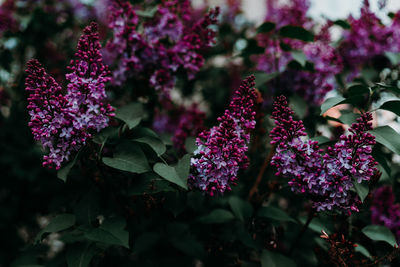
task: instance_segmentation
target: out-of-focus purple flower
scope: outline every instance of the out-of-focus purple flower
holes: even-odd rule
[[[400,45],[399,47],[400,34],[398,33],[400,29],[400,24],[397,24],[395,18],[392,25],[384,25],[381,21],[371,10],[368,0],[364,0],[364,3],[361,9],[360,17],[357,19],[352,16],[348,18],[351,28],[343,32],[343,40],[338,49],[346,66],[350,69],[351,73],[348,78],[350,80],[357,76],[360,70],[364,65],[369,63],[377,56],[383,55],[385,51],[399,52]]]
[[[298,71],[293,75],[291,75],[292,71],[289,71],[288,75],[283,74],[282,80],[286,79],[289,80],[292,78],[292,82],[287,86],[291,86],[296,93],[305,98],[305,100],[318,105],[322,102],[326,94],[334,88],[335,84],[335,75],[341,72],[343,68],[342,60],[334,48],[327,44],[321,41],[316,41],[311,43],[307,43],[302,49],[308,61],[313,63],[314,69],[313,71],[306,71],[304,70]]]
[[[194,102],[189,108],[182,106],[176,107],[171,103],[164,103],[164,112],[160,112],[159,110],[156,110],[154,119],[153,124],[153,128],[156,132],[163,133],[172,133],[172,141],[174,146],[180,153],[184,153],[186,151],[185,144],[187,138],[191,136],[196,136],[204,130],[204,123],[205,113],[198,109],[198,105]]]
[[[15,9],[15,5],[14,0],[7,0],[1,4],[0,7],[0,38],[2,34],[2,33],[6,31],[12,31],[16,30],[17,26],[17,22],[13,16]]]
[[[186,151],[185,144],[186,139],[191,136],[195,136],[204,130],[204,123],[205,113],[199,110],[196,104],[194,104],[187,109],[182,111],[184,112],[181,114],[177,128],[172,139],[174,145],[178,151],[182,152]]]
[[[267,3],[268,12],[265,20],[276,24],[275,29],[267,33],[262,33],[257,35],[258,45],[265,48],[263,55],[256,57],[257,65],[257,69],[267,73],[278,72],[282,72],[277,79],[272,80],[268,85],[269,89],[274,92],[294,92],[302,97],[307,101],[317,105],[321,103],[327,93],[333,89],[335,84],[335,75],[342,71],[343,65],[340,56],[333,47],[329,45],[330,39],[329,28],[333,23],[328,23],[323,26],[319,34],[316,35],[314,42],[309,43],[279,36],[278,31],[284,26],[290,25],[302,27],[308,30],[313,29],[313,23],[306,15],[308,9],[310,5],[308,0],[299,0],[293,1],[289,4],[281,6],[274,0],[268,0]],[[294,59],[291,52],[283,49],[282,45],[288,46],[292,49],[297,50],[305,54],[307,61],[313,64],[313,70],[286,69],[288,63]]]
[[[225,114],[218,118],[219,125],[200,133],[196,141],[198,148],[194,153],[195,155],[191,161],[192,171],[188,181],[190,187],[199,189],[211,195],[218,193],[223,193],[227,190],[231,190],[231,185],[235,184],[238,170],[248,167],[248,159],[245,153],[248,149],[248,144],[250,140],[250,130],[255,128],[255,114],[254,107],[257,96],[255,89],[254,76],[249,76],[234,94],[230,104],[229,109],[225,110]]]
[[[33,59],[28,62],[27,68],[26,89],[30,94],[28,108],[31,119],[29,124],[35,139],[41,142],[44,147],[49,149],[49,155],[44,156],[43,166],[60,168],[62,162],[69,159],[70,155],[84,145],[87,138],[91,137],[91,133],[99,131],[108,125],[109,117],[113,115],[113,109],[106,101],[105,87],[104,83],[110,80],[107,68],[102,62],[99,40],[96,23],[92,24],[84,29],[84,33],[79,40],[76,55],[77,60],[71,61],[71,73],[66,75],[68,82],[67,93],[63,96],[61,88],[51,76],[47,74],[38,61]]]
[[[395,235],[398,241],[400,238],[400,204],[395,204],[395,197],[392,190],[392,186],[387,185],[377,189],[374,194],[372,203],[371,208],[371,220],[373,224],[383,225],[389,228]]]
[[[276,144],[276,152],[271,162],[278,170],[277,174],[290,178],[289,184],[294,192],[304,194],[313,201],[313,205],[318,211],[329,210],[336,210],[349,212],[358,211],[358,206],[361,202],[356,193],[352,191],[353,183],[359,183],[369,180],[376,170],[375,165],[377,164],[371,155],[372,147],[375,143],[375,137],[366,131],[372,129],[370,121],[373,116],[369,113],[364,113],[350,128],[350,135],[342,135],[334,147],[328,147],[326,155],[320,150],[316,141],[305,140],[301,137],[306,135],[303,122],[293,120],[293,111],[289,108],[285,97],[280,95],[275,102],[272,117],[275,121],[276,127],[269,133],[272,139],[271,144]]]
[[[265,47],[265,51],[263,55],[259,57],[257,69],[268,73],[280,71],[283,71],[288,62],[292,59],[291,53],[283,50],[281,44],[288,46],[294,49],[301,49],[303,42],[301,41],[288,38],[277,38],[275,36],[282,27],[287,25],[298,26],[308,29],[312,28],[312,22],[306,15],[310,4],[308,0],[296,0],[284,5],[280,5],[277,0],[267,0],[267,13],[264,21],[275,23],[275,29],[271,32],[259,34],[257,36],[257,42],[260,47]]]
[[[189,1],[164,1],[157,6],[156,14],[149,20],[139,20],[137,13],[138,9],[125,0],[113,0],[110,9],[109,27],[113,30],[114,36],[107,44],[107,61],[116,65],[113,84],[120,85],[129,78],[137,78],[147,80],[150,86],[159,92],[162,97],[169,97],[169,92],[174,86],[178,70],[183,70],[191,80],[204,64],[204,59],[201,53],[206,48],[210,47],[214,43],[215,31],[209,27],[217,23],[218,8],[212,10],[196,23],[190,25],[191,6]]]

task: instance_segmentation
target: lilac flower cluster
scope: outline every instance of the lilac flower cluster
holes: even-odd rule
[[[190,188],[197,188],[213,196],[216,193],[223,193],[227,190],[231,190],[231,185],[234,185],[237,178],[237,173],[239,169],[247,168],[248,164],[248,159],[245,153],[248,149],[248,145],[250,141],[250,130],[255,128],[255,114],[254,107],[257,97],[255,89],[254,76],[250,76],[244,80],[239,88],[234,94],[230,104],[229,109],[225,110],[225,114],[218,118],[219,125],[200,133],[196,141],[198,148],[194,153],[196,155],[191,160],[191,165],[193,170],[188,180]]]
[[[343,65],[340,56],[333,47],[329,45],[330,40],[329,31],[329,27],[333,24],[327,23],[321,30],[314,42],[308,43],[298,40],[275,36],[281,27],[288,25],[292,25],[302,27],[311,31],[313,25],[312,21],[305,16],[310,5],[308,0],[300,0],[292,1],[290,5],[278,6],[275,0],[267,1],[268,12],[265,21],[275,22],[276,26],[275,31],[257,35],[258,45],[265,48],[264,54],[257,59],[257,69],[267,73],[276,72],[283,72],[278,78],[269,83],[269,89],[277,91],[293,91],[304,97],[305,100],[317,105],[321,103],[327,93],[333,89],[335,84],[335,75],[341,72]],[[293,58],[291,52],[282,50],[282,44],[304,53],[308,62],[312,63],[314,67],[313,71],[292,69],[285,70],[286,66]]]
[[[35,139],[41,142],[44,147],[49,149],[49,155],[45,155],[43,165],[49,167],[60,168],[62,162],[69,159],[71,154],[76,151],[91,137],[91,133],[99,131],[108,125],[109,117],[113,115],[113,109],[110,105],[105,103],[106,97],[104,84],[110,80],[108,68],[103,65],[97,28],[97,24],[93,23],[84,29],[84,33],[79,40],[76,55],[76,60],[71,61],[69,69],[71,73],[67,74],[66,78],[69,82],[66,95],[62,94],[62,89],[52,77],[46,73],[39,62],[35,59],[30,60],[27,65],[26,89],[30,94],[28,100],[28,108],[31,119],[29,124]]]
[[[374,194],[372,203],[371,208],[371,220],[373,224],[383,225],[389,228],[396,236],[398,241],[400,238],[400,204],[395,204],[395,197],[392,190],[391,186],[386,185],[377,189]]]
[[[358,206],[361,202],[356,193],[352,190],[353,184],[369,180],[376,170],[375,165],[377,164],[371,155],[372,147],[375,143],[375,137],[366,131],[372,129],[370,121],[373,116],[369,113],[364,113],[349,129],[350,135],[342,135],[334,147],[328,147],[326,154],[318,147],[318,142],[310,140],[303,140],[301,137],[306,135],[302,121],[294,121],[293,116],[293,111],[289,108],[285,97],[280,95],[275,102],[272,117],[275,121],[276,127],[270,132],[271,144],[276,144],[276,152],[272,159],[271,164],[277,168],[277,174],[290,178],[289,184],[294,192],[304,194],[312,200],[314,208],[318,211],[329,210],[336,210],[349,212],[358,211]]]
[[[191,10],[189,1],[179,1],[175,0],[165,1],[158,5],[156,13],[150,20],[140,21],[137,12],[141,11],[125,0],[114,0],[110,9],[111,13],[108,26],[113,30],[114,36],[107,44],[108,62],[117,64],[113,81],[116,85],[120,85],[129,78],[145,79],[153,89],[160,91],[162,96],[169,97],[169,91],[173,88],[178,70],[183,70],[191,80],[204,64],[204,59],[200,52],[214,44],[215,31],[208,26],[217,24],[218,8],[212,10],[194,25],[190,26]]]
[[[363,65],[370,63],[372,59],[383,54],[386,51],[399,52],[400,45],[399,47],[400,35],[399,33],[400,25],[395,17],[393,21],[392,25],[384,25],[381,21],[371,10],[368,0],[364,0],[364,3],[361,9],[361,16],[357,19],[351,16],[348,18],[351,28],[343,33],[343,40],[338,49],[342,57],[344,62],[352,72],[348,78],[350,80],[358,74]]]

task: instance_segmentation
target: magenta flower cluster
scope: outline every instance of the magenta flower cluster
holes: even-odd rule
[[[346,65],[352,72],[348,79],[351,79],[356,76],[364,65],[370,63],[375,57],[380,56],[386,51],[399,52],[400,48],[399,44],[400,40],[400,24],[398,19],[399,15],[396,15],[391,25],[384,25],[381,21],[371,10],[368,0],[365,0],[360,12],[360,17],[356,19],[352,15],[348,18],[351,28],[343,33],[343,40],[338,49]]]
[[[43,166],[60,168],[62,163],[70,159],[71,154],[84,145],[87,139],[91,137],[93,132],[97,132],[108,126],[110,116],[113,116],[113,108],[106,102],[105,83],[110,80],[108,68],[102,62],[101,50],[96,22],[84,28],[84,33],[79,40],[76,55],[76,60],[72,60],[69,68],[71,72],[65,76],[68,81],[67,93],[63,94],[61,86],[48,74],[36,59],[30,60],[27,65],[26,89],[30,94],[28,100],[28,108],[31,119],[29,125],[36,140],[41,142],[44,147],[49,149],[49,154],[44,156]]]
[[[257,69],[267,73],[278,72],[283,72],[280,77],[267,85],[272,91],[284,91],[295,92],[299,95],[304,97],[305,100],[317,105],[321,103],[327,93],[333,89],[335,84],[335,75],[341,72],[343,68],[342,60],[336,50],[329,44],[330,40],[329,31],[330,23],[325,25],[317,36],[315,41],[311,43],[307,43],[302,41],[277,36],[279,30],[284,26],[290,25],[302,27],[308,30],[313,28],[313,22],[306,15],[310,5],[308,0],[301,0],[291,1],[290,4],[280,6],[275,0],[268,0],[267,3],[268,12],[265,21],[276,23],[275,30],[268,33],[262,33],[257,36],[258,45],[265,48],[264,54],[257,58]],[[307,61],[313,64],[313,70],[286,69],[288,63],[294,59],[291,51],[286,51],[281,47],[284,45],[304,53]]]
[[[180,1],[176,0],[164,1],[158,5],[154,16],[148,20],[139,20],[139,14],[144,11],[138,9],[125,0],[114,0],[110,9],[109,27],[113,30],[113,38],[106,44],[107,52],[110,63],[117,63],[113,81],[116,85],[120,85],[129,78],[143,80],[165,97],[169,97],[169,92],[174,86],[178,71],[183,71],[191,80],[204,64],[204,59],[201,52],[213,44],[216,33],[210,26],[217,24],[218,8],[212,10],[192,26],[190,21],[192,13],[190,1]]]
[[[329,147],[324,155],[323,150],[319,149],[317,141],[305,140],[301,137],[306,135],[302,121],[293,120],[293,111],[289,108],[285,97],[280,95],[275,102],[272,117],[275,121],[276,126],[270,133],[271,141],[276,147],[276,152],[271,161],[271,165],[277,168],[277,175],[281,175],[290,179],[289,184],[294,192],[304,195],[312,200],[314,208],[318,211],[329,210],[335,210],[349,212],[358,211],[358,206],[361,202],[358,196],[355,192],[353,183],[359,183],[369,180],[376,170],[375,166],[377,164],[371,155],[372,147],[375,143],[375,137],[366,131],[372,129],[371,122],[373,116],[369,113],[365,113],[351,126],[349,135],[342,135],[334,147]]]
[[[247,168],[248,164],[248,159],[245,154],[248,149],[248,145],[250,141],[250,130],[255,128],[255,111],[254,107],[257,96],[255,89],[254,76],[250,76],[244,80],[239,88],[234,94],[230,104],[229,109],[225,110],[225,114],[218,118],[219,125],[200,133],[196,141],[198,148],[194,153],[195,156],[191,159],[192,172],[188,180],[189,186],[205,192],[212,196],[217,193],[223,193],[227,190],[231,190],[231,185],[234,185],[236,180],[239,169]]]
[[[391,186],[386,185],[377,189],[374,193],[371,208],[371,220],[373,224],[383,225],[390,229],[395,235],[398,241],[400,238],[400,204],[396,203],[395,205],[395,197],[392,190]]]

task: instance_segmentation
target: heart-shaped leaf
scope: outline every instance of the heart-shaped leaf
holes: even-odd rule
[[[130,141],[125,141],[118,145],[112,158],[108,157],[103,157],[103,163],[113,168],[134,173],[143,173],[149,171],[150,169],[147,159],[140,146]]]

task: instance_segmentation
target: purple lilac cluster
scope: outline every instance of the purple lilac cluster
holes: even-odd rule
[[[293,120],[293,111],[289,108],[285,97],[280,95],[275,102],[272,117],[275,121],[276,127],[270,132],[271,144],[276,145],[276,152],[272,159],[271,164],[277,168],[277,174],[290,178],[289,184],[294,192],[304,194],[313,201],[313,205],[318,211],[329,210],[336,210],[349,212],[358,211],[358,206],[361,202],[358,196],[352,189],[355,182],[369,181],[376,170],[375,166],[377,164],[371,155],[372,147],[375,143],[375,137],[366,131],[372,130],[372,117],[371,113],[365,113],[351,126],[349,135],[342,135],[334,147],[328,147],[327,153],[323,154],[316,141],[302,139],[301,137],[306,135],[302,121]]]
[[[190,0],[180,1],[176,0],[164,1],[158,5],[155,15],[149,20],[139,21],[138,9],[125,0],[113,0],[110,12],[109,26],[113,31],[113,37],[107,44],[107,52],[110,63],[117,63],[113,81],[116,85],[120,85],[129,78],[145,79],[151,87],[160,92],[160,96],[169,97],[169,91],[173,88],[178,70],[183,70],[191,80],[204,64],[204,59],[200,52],[214,44],[215,31],[209,27],[216,24],[219,11],[218,7],[212,10],[197,22],[190,26],[191,12]]]
[[[225,110],[225,114],[218,118],[219,125],[200,133],[196,141],[198,148],[194,153],[195,155],[191,160],[191,165],[193,169],[188,181],[190,187],[199,189],[207,193],[212,196],[217,193],[223,193],[227,190],[230,191],[236,180],[239,169],[247,168],[248,164],[248,159],[245,153],[248,149],[248,145],[250,141],[250,130],[255,128],[255,115],[254,106],[257,98],[257,94],[255,90],[254,76],[250,76],[244,80],[239,88],[234,94],[230,104],[229,109]]]
[[[372,203],[371,208],[371,220],[373,224],[383,225],[390,229],[396,236],[398,241],[400,238],[400,204],[395,204],[395,197],[392,190],[392,186],[387,185],[377,189],[374,194]]]
[[[328,23],[322,27],[314,42],[308,43],[298,40],[287,38],[278,37],[277,33],[282,26],[290,25],[302,27],[308,30],[313,28],[313,22],[306,16],[310,3],[306,0],[300,0],[292,1],[291,4],[280,6],[273,0],[268,0],[267,3],[268,12],[265,21],[275,22],[276,26],[275,31],[257,35],[258,45],[265,48],[264,54],[257,59],[257,69],[267,73],[276,72],[283,72],[278,78],[269,83],[269,88],[276,91],[293,91],[304,97],[305,100],[315,104],[320,104],[327,92],[331,91],[334,87],[335,83],[335,75],[341,72],[343,66],[341,58],[335,49],[329,45],[330,39],[329,32],[329,28],[332,24]],[[282,50],[282,43],[287,46],[304,53],[308,62],[312,63],[315,68],[311,71],[292,69],[285,70],[286,66],[293,58],[291,52]]]
[[[348,18],[351,28],[343,33],[343,40],[338,49],[346,65],[352,72],[348,78],[350,80],[358,74],[363,65],[370,63],[372,59],[383,54],[385,51],[400,52],[399,48],[400,35],[399,33],[400,25],[395,17],[393,21],[392,25],[384,25],[381,21],[371,10],[368,0],[365,0],[360,12],[361,16],[357,19],[352,16]]]
[[[106,103],[105,84],[110,80],[108,68],[103,65],[97,28],[97,24],[93,23],[84,29],[84,33],[79,40],[76,55],[76,60],[71,61],[70,72],[66,77],[69,82],[66,95],[62,93],[62,88],[57,83],[44,69],[36,59],[30,60],[27,65],[26,89],[30,94],[28,100],[28,108],[31,119],[29,124],[35,139],[41,142],[44,147],[49,149],[49,155],[45,155],[43,165],[59,169],[64,161],[69,160],[71,154],[76,151],[91,137],[91,133],[99,131],[108,125],[109,117],[113,115],[113,108]]]

